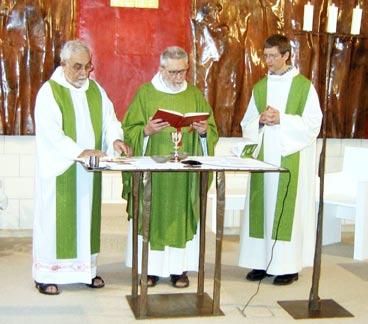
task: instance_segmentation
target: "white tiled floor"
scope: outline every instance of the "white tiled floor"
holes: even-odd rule
[[[130,270],[123,265],[125,251],[127,222],[126,216],[122,215],[122,205],[104,205],[103,212],[102,249],[100,256],[98,272],[106,280],[106,288],[99,290],[91,290],[82,285],[69,285],[61,287],[62,293],[58,296],[47,296],[39,294],[33,285],[31,274],[31,239],[27,237],[2,238],[5,234],[9,235],[10,231],[0,230],[0,274],[2,281],[0,292],[0,324],[7,324],[41,324],[45,323],[60,324],[132,323],[136,321],[124,297],[130,293]],[[353,262],[352,257],[352,237],[349,233],[345,235],[344,243],[326,247],[323,251],[322,267],[319,291],[320,297],[324,299],[333,299],[355,315],[353,319],[295,320],[276,303],[280,300],[304,300],[308,298],[311,282],[311,268],[301,271],[299,280],[291,286],[279,287],[272,285],[272,278],[267,279],[263,282],[257,295],[246,310],[246,319],[238,311],[257,289],[257,284],[244,280],[245,269],[237,268],[238,236],[225,236],[223,247],[221,299],[221,308],[226,316],[182,319],[153,320],[149,323],[243,323],[258,324],[319,323],[323,324],[350,323],[368,323],[368,262]],[[205,291],[211,294],[213,285],[213,271],[215,238],[211,232],[207,230],[206,276]],[[150,289],[148,293],[175,293],[180,292],[171,286],[167,280],[162,280],[155,288]],[[196,290],[196,273],[190,273],[191,286],[184,291],[192,292]],[[147,319],[138,323],[148,323]]]

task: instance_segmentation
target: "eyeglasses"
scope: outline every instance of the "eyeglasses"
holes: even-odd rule
[[[90,62],[85,65],[78,63],[76,63],[73,65],[71,67],[75,73],[80,73],[83,69],[86,73],[90,73],[94,68],[93,64]]]
[[[185,74],[188,70],[188,68],[184,69],[178,70],[166,70],[170,76],[179,76],[179,75],[181,76]]]
[[[274,60],[280,57],[281,56],[283,55],[280,54],[263,54],[263,56],[265,60],[267,59]]]

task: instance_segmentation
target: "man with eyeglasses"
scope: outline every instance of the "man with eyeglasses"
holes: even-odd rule
[[[286,285],[298,280],[298,274],[302,268],[313,264],[316,225],[315,220],[315,183],[316,139],[320,130],[322,116],[318,96],[311,82],[299,73],[298,69],[288,64],[291,53],[290,41],[284,35],[273,35],[266,39],[264,47],[264,60],[269,73],[254,86],[251,99],[241,124],[243,136],[254,143],[258,143],[258,159],[288,169],[290,173],[290,183],[288,174],[251,174],[250,191],[246,202],[241,234],[239,266],[252,269],[246,276],[246,280],[257,281],[274,275],[273,283],[277,285]]]
[[[182,150],[191,156],[206,155],[213,155],[215,143],[218,139],[217,130],[211,108],[198,88],[185,82],[188,68],[188,54],[180,47],[173,46],[164,50],[160,57],[160,68],[151,81],[140,87],[128,109],[122,124],[127,143],[131,145],[136,156],[168,155],[172,152],[173,146],[170,133],[176,130],[166,122],[160,119],[151,119],[159,107],[177,111],[181,113],[194,112],[210,112],[209,120],[194,123],[189,127],[185,127],[181,129],[182,136],[181,143]],[[152,173],[152,203],[151,207],[148,265],[148,286],[152,287],[156,285],[160,277],[170,277],[173,287],[182,288],[189,286],[189,281],[186,271],[198,271],[199,235],[198,227],[199,213],[199,194],[198,177],[197,173],[181,172]],[[131,178],[124,175],[123,197],[128,199],[128,214],[132,218],[131,201],[132,197]],[[130,268],[132,263],[131,228],[130,223],[126,263]],[[139,247],[143,237],[139,234]],[[140,259],[142,253],[138,253]]]
[[[37,95],[35,107],[36,142],[35,207],[33,238],[33,276],[36,286],[40,293],[51,295],[59,294],[59,284],[83,283],[92,288],[103,288],[104,280],[96,274],[97,255],[100,250],[101,196],[101,173],[89,173],[80,165],[74,159],[125,153],[131,156],[131,149],[123,141],[123,133],[115,114],[113,105],[104,91],[96,81],[89,79],[89,75],[93,67],[91,62],[92,56],[89,47],[80,40],[73,40],[65,43],[61,51],[61,66],[57,67],[49,80],[42,86]]]

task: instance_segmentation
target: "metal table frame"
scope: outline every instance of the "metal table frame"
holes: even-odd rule
[[[170,169],[152,170],[139,170],[133,171],[133,234],[132,286],[131,295],[126,296],[130,306],[134,314],[136,319],[168,318],[179,317],[214,316],[219,316],[224,315],[220,308],[221,268],[221,261],[224,219],[225,203],[225,171],[268,172],[284,172],[288,170],[277,167],[273,167],[273,169],[259,170],[250,170],[234,167],[205,169],[207,168],[187,167],[189,168],[174,170]],[[200,236],[199,259],[197,293],[153,294],[147,295],[147,279],[149,236],[149,219],[151,212],[151,178],[152,172],[163,172],[161,171],[180,172],[196,172],[200,173]],[[204,290],[205,267],[206,213],[208,180],[209,172],[215,172],[216,190],[216,244],[213,295],[212,299]],[[142,247],[142,264],[140,286],[140,294],[138,294],[139,281],[138,270],[138,230],[139,186],[143,176],[143,200],[142,233],[143,240]]]
[[[179,163],[163,164],[155,166],[138,165],[123,165],[119,168],[112,168],[111,171],[133,172],[133,235],[132,285],[131,294],[126,297],[136,319],[168,318],[179,317],[214,316],[224,315],[220,308],[221,270],[221,263],[224,217],[225,205],[225,171],[240,172],[278,172],[286,172],[288,170],[259,161],[262,167],[240,166],[233,165],[219,166],[210,163],[217,161],[215,157],[206,157],[210,162],[197,167],[192,166],[186,167]],[[197,293],[153,294],[147,295],[147,279],[149,236],[149,220],[151,212],[151,176],[153,172],[196,172],[200,174],[200,238]],[[206,213],[208,179],[210,171],[215,173],[216,189],[216,240],[215,265],[213,291],[213,299],[204,291],[205,265]],[[138,294],[139,281],[138,270],[138,226],[139,204],[139,188],[143,176],[143,203],[142,234],[143,238],[142,251],[142,264],[140,286],[140,294]],[[88,171],[101,172],[104,168],[91,168],[83,164]],[[144,159],[149,157],[133,157],[133,159]],[[201,157],[189,157],[197,160]],[[237,158],[239,163],[245,160]]]

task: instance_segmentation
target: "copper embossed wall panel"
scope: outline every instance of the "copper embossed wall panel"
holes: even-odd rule
[[[58,63],[60,46],[65,40],[74,37],[74,0],[1,0],[0,11],[0,128],[0,134],[25,135],[34,133],[33,111],[35,96],[41,84],[49,78],[54,68]]]
[[[302,73],[310,77],[322,98],[325,80],[326,37],[322,35],[307,36],[300,34],[305,1],[297,0],[193,0],[192,29],[194,40],[194,56],[196,64],[193,73],[194,80],[203,90],[214,109],[220,131],[223,136],[241,136],[239,124],[249,100],[253,84],[263,76],[266,71],[261,58],[264,39],[271,33],[284,32],[291,37],[293,44],[293,64],[298,65]],[[155,71],[159,52],[167,45],[176,43],[190,50],[189,21],[191,0],[161,0],[159,9],[144,10],[109,7],[107,0],[78,0],[79,14],[78,22],[79,34],[92,45],[96,66],[95,75],[108,91],[115,104],[119,117],[123,115],[127,104],[140,83],[149,79]],[[58,62],[61,43],[75,36],[75,0],[1,0],[0,5],[0,134],[34,134],[33,110],[35,95],[41,84],[48,79]],[[335,0],[335,4],[341,9],[338,20],[338,33],[349,33],[352,9],[358,1],[363,8],[362,39],[340,36],[335,39],[332,57],[332,67],[329,82],[330,86],[327,122],[329,137],[344,138],[368,138],[368,96],[365,91],[368,85],[367,71],[368,23],[368,0],[353,1]],[[327,0],[311,0],[315,7],[314,32],[323,31],[326,24]]]
[[[214,109],[217,122],[222,136],[241,136],[241,131],[239,125],[250,97],[253,85],[265,74],[266,70],[262,61],[263,41],[269,35],[277,32],[284,33],[291,38],[293,47],[292,62],[299,67],[302,73],[312,79],[322,99],[324,86],[326,78],[325,74],[326,50],[327,39],[325,35],[309,35],[301,34],[304,6],[307,1],[295,0],[256,1],[252,0],[196,0],[192,22],[192,28],[194,36],[196,69],[195,81],[205,93]],[[343,138],[368,138],[368,97],[364,90],[368,87],[367,72],[368,62],[366,38],[354,39],[340,35],[336,37],[332,55],[332,66],[329,80],[330,88],[328,95],[329,100],[327,121],[328,127],[328,137]],[[348,1],[333,1],[341,10],[338,18],[338,34],[349,34],[352,9],[358,1]],[[314,32],[325,31],[328,0],[310,1],[315,5]],[[363,9],[362,36],[368,37],[368,1],[359,1]]]

